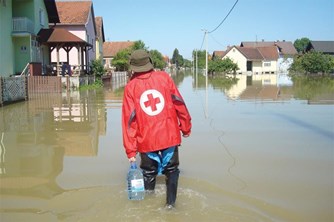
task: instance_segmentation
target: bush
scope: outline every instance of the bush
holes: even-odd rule
[[[317,74],[319,73],[326,74],[334,71],[334,57],[331,56],[320,52],[319,52],[312,51],[305,54],[295,57],[293,62],[289,70],[295,73],[312,74]]]
[[[93,60],[91,64],[91,72],[97,79],[101,79],[102,75],[103,75],[107,72],[106,71],[103,66],[102,64],[102,60],[100,59],[95,59],[97,60]]]

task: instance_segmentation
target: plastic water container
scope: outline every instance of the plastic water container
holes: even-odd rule
[[[143,200],[145,195],[145,191],[144,184],[143,175],[140,169],[138,169],[136,163],[134,162],[132,162],[130,168],[128,172],[127,178],[128,188],[128,199],[131,200]]]

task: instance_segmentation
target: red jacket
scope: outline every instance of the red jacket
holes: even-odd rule
[[[128,158],[134,157],[137,152],[145,153],[159,150],[181,144],[181,131],[183,135],[189,135],[191,131],[191,117],[184,102],[182,97],[173,81],[166,72],[160,71],[150,71],[145,73],[136,73],[125,87],[123,100],[122,113],[123,144],[125,148]]]

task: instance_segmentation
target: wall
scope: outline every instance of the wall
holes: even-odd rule
[[[96,43],[95,45],[96,37],[95,29],[94,27],[95,19],[92,15],[92,11],[89,15],[88,21],[86,26],[87,32],[87,34],[86,41],[92,45],[92,49],[88,51],[88,57],[89,61],[97,59],[96,58]]]
[[[247,60],[240,52],[240,51],[235,48],[232,48],[223,58],[229,57],[233,62],[238,64],[239,70],[237,70],[237,74],[239,72],[246,72],[247,70]]]
[[[13,39],[14,49],[14,59],[15,63],[14,74],[22,72],[25,67],[30,61],[30,38],[29,36],[27,37],[17,37]]]
[[[12,26],[12,1],[6,1],[6,6],[0,5],[0,40],[1,38],[0,45],[0,76],[5,77],[7,77],[14,73],[14,61],[13,46],[11,34]]]

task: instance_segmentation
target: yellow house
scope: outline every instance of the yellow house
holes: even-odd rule
[[[101,62],[103,59],[103,45],[105,41],[104,30],[103,22],[103,18],[99,16],[97,17],[95,17],[96,31],[97,32],[96,37],[96,59],[101,59]]]
[[[239,69],[237,72],[239,74],[246,74],[250,75],[257,74],[272,74],[277,72],[277,61],[279,57],[277,47],[273,46],[263,47],[254,47],[256,48],[249,47],[245,47],[231,46],[225,53],[222,59],[229,58],[238,65]]]

